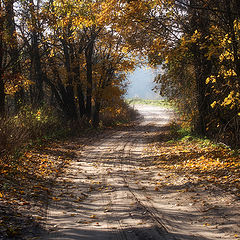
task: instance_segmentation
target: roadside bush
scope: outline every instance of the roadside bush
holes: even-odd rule
[[[68,129],[63,123],[60,116],[50,107],[44,107],[34,110],[30,107],[25,107],[15,116],[11,117],[7,117],[0,119],[0,155],[5,155],[13,152],[20,147],[31,141],[39,140],[45,138],[53,136],[62,135],[67,133]]]
[[[20,124],[16,124],[16,119],[12,118],[4,118],[0,119],[0,156],[3,155],[7,154],[10,152],[12,152],[22,145],[27,140],[29,136],[29,132],[25,127]]]
[[[135,110],[131,107],[122,99],[116,99],[111,102],[105,103],[100,113],[100,117],[102,125],[109,126],[117,125],[121,124],[128,123],[136,119],[138,115],[137,111]]]
[[[53,135],[53,134],[57,134],[63,127],[63,123],[61,118],[52,108],[48,106],[45,106],[34,110],[29,107],[26,107],[22,109],[22,110],[15,118],[16,124],[26,129],[29,134],[29,137],[34,140],[38,138],[41,138]]]

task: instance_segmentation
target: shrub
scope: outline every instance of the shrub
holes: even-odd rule
[[[0,155],[5,155],[14,152],[18,148],[29,142],[53,136],[62,135],[67,133],[68,129],[63,123],[62,119],[52,108],[48,107],[42,107],[38,109],[34,110],[28,106],[23,108],[16,116],[11,117],[7,117],[0,119]]]
[[[136,119],[138,115],[139,114],[122,99],[117,99],[104,105],[100,113],[100,117],[102,124],[106,126],[110,126],[117,125],[123,123],[128,123]]]
[[[16,119],[12,118],[3,118],[1,119],[0,120],[0,155],[4,155],[14,151],[19,147],[20,147],[22,143],[26,142],[29,136],[29,131],[24,127],[20,125],[22,124],[16,124]]]

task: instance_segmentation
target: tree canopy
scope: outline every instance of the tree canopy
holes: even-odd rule
[[[16,112],[25,104],[32,104],[35,108],[47,103],[53,105],[62,112],[67,119],[74,120],[85,118],[95,126],[99,124],[99,113],[113,99],[121,99],[125,89],[126,72],[133,70],[139,60],[143,58],[156,68],[162,68],[164,72],[155,77],[156,91],[174,101],[184,119],[188,121],[194,131],[200,134],[220,138],[232,143],[239,142],[239,123],[240,113],[239,104],[240,100],[239,91],[240,61],[239,41],[240,25],[240,4],[238,0],[223,0],[219,1],[199,0],[155,0],[151,1],[141,0],[102,0],[96,1],[88,0],[78,1],[57,0],[51,1],[35,0],[6,0],[0,2],[0,113],[3,117],[11,108]]]

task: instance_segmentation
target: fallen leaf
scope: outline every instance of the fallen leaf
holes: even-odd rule
[[[52,197],[52,200],[56,201],[60,201],[61,199],[56,197]]]

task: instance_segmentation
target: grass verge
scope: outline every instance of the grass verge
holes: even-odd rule
[[[180,128],[169,126],[167,131],[162,132],[157,138],[156,141],[148,146],[147,152],[151,159],[154,159],[154,164],[158,166],[161,169],[180,174],[190,178],[194,175],[196,180],[196,185],[203,185],[212,184],[233,193],[240,198],[240,161],[239,152],[233,150],[221,144],[212,143],[209,139],[204,139],[191,135],[189,131],[180,129]]]

